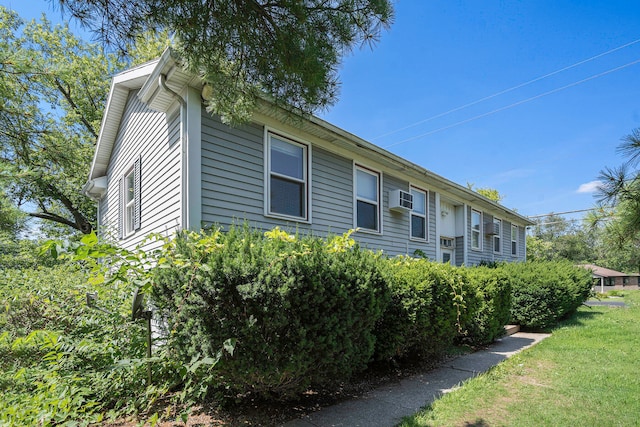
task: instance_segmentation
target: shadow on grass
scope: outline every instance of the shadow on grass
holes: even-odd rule
[[[559,323],[558,327],[573,326],[582,326],[585,322],[590,320],[597,316],[600,316],[604,314],[603,312],[599,311],[593,307],[584,306],[584,308],[579,310],[575,313]]]
[[[473,422],[465,422],[464,426],[467,427],[488,427],[490,426],[489,423],[484,420],[480,418],[478,419],[477,419]]]

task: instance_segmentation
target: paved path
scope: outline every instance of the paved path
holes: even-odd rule
[[[512,355],[537,343],[550,334],[528,333],[519,332],[495,342],[487,349],[458,357],[447,362],[442,366],[426,373],[403,379],[369,392],[359,399],[350,400],[320,410],[284,424],[284,427],[391,427],[399,423],[403,417],[412,415],[444,394],[457,387],[460,383],[489,369]]]
[[[590,306],[601,306],[620,307],[627,307],[626,303],[622,301],[617,301],[603,300],[601,301],[588,301],[584,303],[585,305]]]

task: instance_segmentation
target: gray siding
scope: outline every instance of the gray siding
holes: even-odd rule
[[[103,237],[112,240],[117,240],[117,231],[119,216],[119,180],[133,164],[137,158],[141,157],[141,229],[119,242],[121,246],[130,249],[141,243],[144,237],[150,233],[157,232],[170,235],[180,226],[181,204],[180,189],[181,185],[180,170],[180,126],[179,115],[173,115],[169,124],[166,114],[150,110],[138,100],[135,90],[129,94],[112,153],[112,160],[107,171],[108,182],[107,193],[99,204],[101,224],[100,231]],[[151,249],[154,243],[148,243],[144,249]]]
[[[354,160],[331,152],[315,144],[310,145],[311,160],[310,175],[310,222],[300,222],[264,215],[265,188],[264,127],[255,124],[236,127],[228,127],[202,109],[202,215],[203,225],[217,225],[227,229],[231,224],[239,224],[246,221],[252,228],[269,229],[278,226],[290,232],[310,233],[314,235],[341,234],[354,227],[354,211],[353,188]],[[428,242],[410,240],[410,212],[394,212],[389,209],[389,192],[398,189],[409,191],[410,182],[382,172],[382,191],[381,200],[382,234],[358,232],[352,235],[362,246],[375,250],[381,250],[388,256],[404,254],[413,255],[418,248],[431,259],[436,259],[436,245],[440,245],[439,232],[436,228],[436,192],[428,191]],[[464,253],[466,249],[468,264],[477,264],[483,260],[490,261],[497,259],[493,252],[492,237],[482,233],[483,251],[470,250],[471,232],[470,228],[471,206],[467,206],[466,240],[463,236],[456,236],[455,260],[458,265],[465,261]],[[510,254],[510,223],[503,219],[502,252],[499,259],[516,260]],[[524,256],[524,227],[520,227],[519,260]],[[483,211],[483,223],[492,221],[492,216]],[[415,183],[419,187],[429,190],[429,183]],[[372,167],[366,162],[359,162],[355,162],[365,167]],[[303,139],[293,138],[302,143],[309,143]]]
[[[337,155],[315,145],[311,146],[311,223],[291,221],[264,215],[264,130],[261,126],[247,125],[235,128],[228,127],[204,111],[202,117],[203,128],[202,143],[202,217],[205,225],[218,225],[226,228],[235,223],[247,222],[252,227],[263,229],[279,226],[286,230],[325,236],[329,233],[341,234],[353,228],[353,160]],[[352,236],[365,247],[376,250],[382,250],[387,255],[412,254],[417,249],[421,249],[431,258],[435,258],[435,194],[429,191],[429,241],[425,243],[409,241],[409,212],[396,213],[389,210],[388,192],[395,189],[409,190],[408,182],[383,174],[382,181],[382,207],[383,231],[381,235],[362,232],[356,233]]]

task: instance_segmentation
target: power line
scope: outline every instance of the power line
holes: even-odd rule
[[[543,93],[488,112],[451,124],[413,137],[382,147],[387,148],[415,140],[445,130],[482,118],[489,116],[494,114],[520,105],[561,91],[600,77],[620,70],[633,65],[640,63],[640,59],[638,59],[629,63],[586,78],[576,82]]]
[[[633,41],[617,47],[608,51],[599,54],[552,72],[493,94],[471,102],[447,111],[427,118],[406,126],[373,138],[372,141],[378,139],[388,136],[419,125],[461,110],[515,90],[526,86],[552,76],[568,70],[612,53],[640,42],[640,38]]]
[[[575,213],[585,212],[602,209],[600,208],[591,208],[587,209],[584,209],[576,210],[561,212],[553,212],[546,214],[528,216],[528,218],[538,218],[551,216],[562,215],[570,214]]]

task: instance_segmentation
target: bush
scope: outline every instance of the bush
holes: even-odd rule
[[[459,338],[461,342],[477,345],[488,344],[504,334],[504,326],[510,321],[511,299],[512,290],[511,279],[500,265],[492,267],[481,266],[477,267],[461,268],[460,272],[464,278],[464,289],[465,313]]]
[[[533,262],[505,264],[503,268],[512,278],[512,307],[511,312],[512,322],[528,328],[542,329],[552,327],[560,321],[576,311],[579,306],[590,297],[592,286],[591,273],[586,269],[574,266],[569,262],[556,261],[552,262]]]
[[[129,406],[144,387],[146,372],[143,366],[137,368],[118,366],[120,360],[144,357],[145,337],[143,327],[124,320],[120,313],[130,310],[130,293],[124,287],[89,285],[86,275],[76,267],[61,265],[56,267],[22,270],[6,269],[0,279],[0,392],[4,396],[0,401],[0,425],[55,425],[70,421],[98,422],[103,412],[111,408]],[[116,313],[110,314],[90,309],[85,305],[86,291],[97,291],[100,296],[100,304],[106,309]]]
[[[217,230],[209,234],[182,233],[172,242],[161,265],[156,270],[153,298],[167,322],[169,331],[167,345],[179,360],[215,356],[226,340],[233,339],[235,343],[233,354],[225,353],[216,368],[217,390],[232,396],[249,393],[278,398],[299,394],[309,386],[341,381],[366,368],[374,349],[373,328],[388,300],[386,286],[378,264],[379,257],[369,251],[362,250],[347,236],[330,238],[326,243],[318,238],[291,236],[278,229],[263,234],[235,227],[224,233]]]
[[[448,264],[435,263],[423,259],[397,258],[387,261],[386,275],[391,294],[391,300],[376,328],[377,341],[375,359],[380,360],[387,360],[416,355],[423,357],[436,357],[444,352],[452,343],[457,331],[459,309],[463,310],[461,295],[463,282],[457,269]]]

